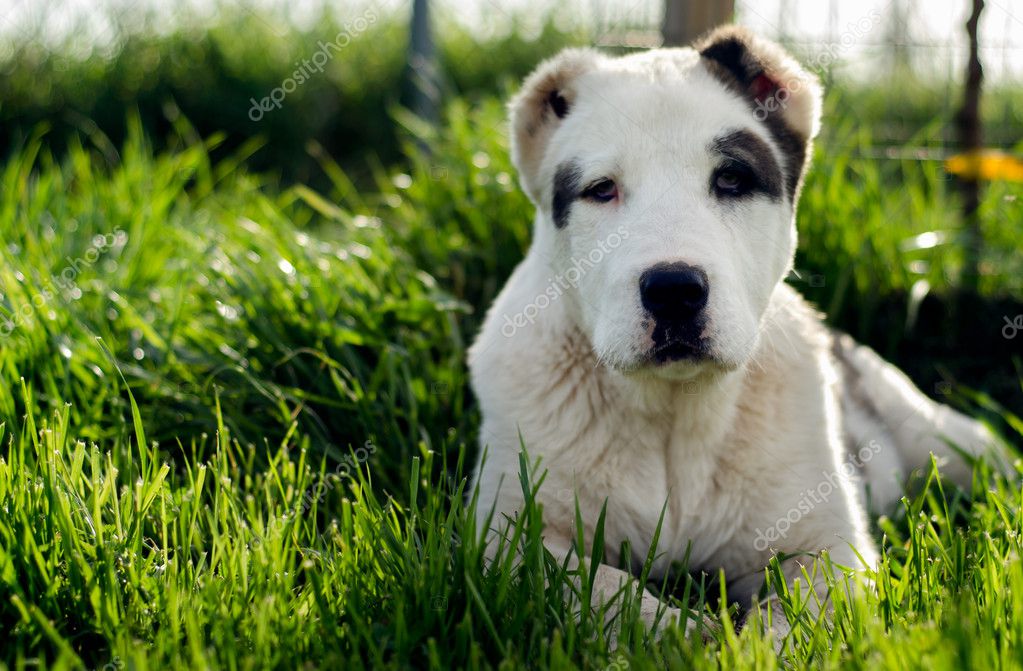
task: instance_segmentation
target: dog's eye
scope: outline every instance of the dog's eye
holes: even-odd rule
[[[719,196],[734,197],[742,196],[753,190],[757,184],[755,175],[749,167],[739,164],[733,164],[721,168],[715,172],[713,180],[713,189]]]
[[[615,199],[618,195],[618,191],[617,186],[614,181],[605,178],[594,183],[583,191],[583,197],[598,202],[608,202]]]

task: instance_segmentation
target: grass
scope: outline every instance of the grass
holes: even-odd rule
[[[254,143],[211,161],[222,137],[200,141],[182,118],[169,150],[154,151],[136,119],[116,155],[72,142],[66,155],[54,157],[39,136],[30,136],[0,169],[0,456],[0,665],[11,668],[322,667],[363,668],[767,668],[812,665],[830,668],[961,668],[965,666],[1023,666],[1023,578],[1020,488],[978,466],[974,495],[943,489],[936,477],[876,526],[883,553],[875,591],[848,599],[837,583],[833,621],[816,623],[801,612],[805,594],[785,596],[795,626],[781,662],[769,638],[752,625],[739,629],[713,575],[659,586],[722,624],[706,643],[671,632],[655,642],[640,627],[633,594],[625,594],[620,646],[612,650],[584,589],[573,593],[567,570],[543,552],[538,506],[527,505],[516,525],[518,564],[507,551],[485,564],[465,480],[474,458],[478,418],[467,388],[464,353],[486,307],[527,246],[531,214],[508,160],[500,102],[453,103],[439,131],[402,117],[407,134],[404,168],[375,171],[376,189],[358,191],[324,152],[312,151],[331,187],[319,193],[301,185],[285,186],[245,168]],[[948,213],[955,205],[937,165],[867,160],[856,153],[871,137],[842,118],[843,101],[829,99],[828,169],[811,173],[800,214],[803,241],[797,266],[825,279],[801,286],[826,308],[909,291],[923,278],[936,292],[955,287],[956,244],[906,251],[904,240],[933,229],[955,230]],[[986,191],[987,295],[1019,296],[1018,247],[1010,186]],[[968,398],[1019,448],[1023,421],[981,392]],[[543,478],[525,463],[521,482],[528,495]]]

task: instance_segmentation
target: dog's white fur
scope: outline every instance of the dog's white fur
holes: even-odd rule
[[[945,439],[977,455],[993,442],[983,426],[927,398],[898,370],[844,336],[833,335],[797,292],[785,283],[796,245],[795,208],[799,188],[778,198],[754,197],[737,204],[720,203],[707,190],[716,158],[708,148],[723,133],[745,128],[768,144],[787,177],[801,178],[804,163],[786,164],[786,151],[746,90],[741,74],[735,83],[705,49],[732,40],[746,69],[774,86],[776,122],[808,151],[819,126],[821,91],[816,79],[775,45],[731,27],[712,35],[697,49],[661,49],[614,59],[589,50],[569,50],[538,67],[511,104],[513,155],[525,191],[537,207],[533,245],[497,299],[470,354],[473,387],[482,407],[481,451],[487,455],[477,469],[481,521],[495,505],[498,526],[522,507],[518,459],[522,443],[547,476],[538,496],[544,507],[545,544],[559,556],[569,552],[576,531],[574,507],[577,496],[588,540],[606,499],[605,558],[594,589],[606,600],[630,578],[615,568],[622,541],[631,542],[633,567],[641,565],[665,508],[653,576],[661,576],[690,549],[689,570],[725,571],[730,598],[748,606],[764,582],[764,568],[773,554],[828,553],[835,563],[853,568],[873,565],[878,556],[867,528],[863,486],[869,487],[875,509],[891,505],[901,494],[902,480],[911,469],[926,467],[931,451],[948,462],[945,473],[967,486],[971,472],[948,447]],[[707,358],[650,363],[651,330],[636,288],[643,270],[664,262],[683,262],[705,269],[710,287],[705,336],[711,344]],[[582,183],[611,176],[621,189],[614,203],[573,202],[565,226],[555,227],[552,200],[557,168],[570,160],[579,167]],[[645,592],[641,611],[651,621],[662,604]],[[805,556],[784,561],[786,576],[796,579]]]

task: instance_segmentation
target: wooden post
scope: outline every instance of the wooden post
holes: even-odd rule
[[[966,29],[970,44],[963,103],[955,118],[956,126],[963,153],[974,157],[982,148],[982,124],[980,114],[980,104],[983,75],[978,46],[978,23],[984,4],[983,0],[972,0],[972,12],[966,24]],[[974,292],[979,288],[980,258],[983,242],[979,214],[981,187],[978,175],[969,175],[958,178],[959,187],[963,202],[964,238],[964,265],[962,275],[962,287],[969,292]]]
[[[408,57],[405,71],[401,101],[403,105],[425,120],[433,121],[437,119],[440,100],[439,80],[434,45],[431,32],[428,0],[413,0]]]
[[[665,0],[664,20],[662,25],[663,45],[668,46],[686,46],[709,30],[720,25],[731,22],[734,16],[734,0]]]

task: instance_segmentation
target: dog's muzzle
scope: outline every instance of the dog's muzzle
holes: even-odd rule
[[[705,308],[709,298],[709,282],[706,274],[702,269],[682,263],[658,264],[646,271],[640,276],[639,286],[642,305],[654,321],[652,358],[658,363],[688,359],[706,358],[708,345],[702,336],[706,320]]]

